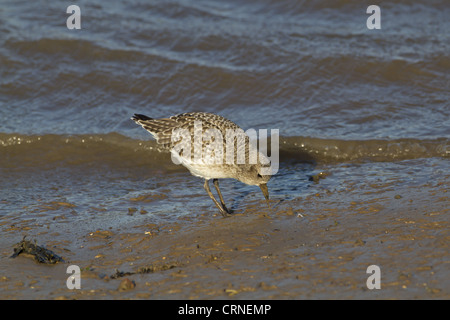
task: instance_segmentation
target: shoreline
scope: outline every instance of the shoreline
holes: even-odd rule
[[[349,195],[358,190],[342,192],[324,190],[317,194],[276,203],[271,210],[264,208],[263,201],[248,204],[243,212],[224,219],[213,209],[196,216],[183,216],[173,223],[124,225],[104,230],[100,228],[90,230],[87,225],[60,225],[59,231],[41,231],[33,238],[68,261],[54,265],[41,265],[26,257],[8,258],[12,253],[12,245],[20,240],[27,230],[10,230],[2,248],[0,290],[1,299],[329,299],[449,299],[450,285],[447,275],[448,267],[448,197],[444,183],[436,186],[407,187],[403,190],[384,189],[374,194],[372,199],[356,200]],[[66,268],[73,263],[81,268],[81,290],[69,290],[66,286],[67,277]],[[369,290],[366,285],[367,277],[366,268],[371,265],[379,265],[381,272],[381,290]],[[119,289],[126,278],[134,284],[131,288]],[[31,222],[27,228],[34,229]]]

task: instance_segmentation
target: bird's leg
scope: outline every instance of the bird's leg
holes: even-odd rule
[[[223,208],[229,215],[231,212],[231,211],[227,209],[226,205],[225,205],[223,197],[219,188],[219,186],[218,179],[213,179],[213,183],[216,189],[220,199]]]
[[[221,213],[224,217],[228,215],[228,214],[227,210],[222,207],[214,197],[209,187],[209,180],[205,179],[204,187],[210,197],[214,202],[219,209]]]

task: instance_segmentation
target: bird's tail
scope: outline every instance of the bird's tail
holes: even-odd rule
[[[167,148],[171,147],[171,139],[172,131],[178,124],[175,120],[165,118],[161,119],[154,119],[144,115],[140,114],[135,114],[131,119],[148,131],[156,140],[158,144],[162,145]]]
[[[140,114],[134,114],[134,115],[131,119],[137,122],[137,121],[141,121],[152,120],[154,119],[147,116]]]

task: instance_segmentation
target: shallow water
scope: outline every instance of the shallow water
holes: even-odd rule
[[[190,218],[216,214],[215,207],[202,188],[203,182],[172,162],[169,155],[161,152],[148,133],[129,119],[132,114],[141,113],[155,118],[193,111],[213,112],[230,119],[245,129],[280,129],[280,169],[268,185],[276,210],[308,210],[308,198],[320,193],[324,203],[338,197],[340,210],[356,199],[361,202],[397,196],[396,190],[407,190],[418,200],[421,210],[450,202],[444,192],[437,202],[426,202],[430,194],[448,188],[450,145],[450,38],[449,5],[444,1],[411,2],[406,1],[384,2],[381,6],[382,30],[366,29],[366,6],[357,1],[196,1],[175,0],[146,2],[133,0],[124,2],[79,1],[82,18],[81,30],[68,30],[66,8],[63,3],[39,1],[0,1],[0,227],[5,255],[9,246],[24,235],[40,235],[44,229],[57,230],[62,226],[76,226],[66,240],[78,243],[82,235],[98,230],[129,228],[153,222],[162,226],[186,218],[185,225],[191,225]],[[228,204],[237,214],[266,208],[260,189],[225,179],[220,186]],[[309,177],[324,171],[327,177],[315,184]],[[2,270],[10,270],[9,262],[5,262]],[[428,193],[417,192],[425,185]]]

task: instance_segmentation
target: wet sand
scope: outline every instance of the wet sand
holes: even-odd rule
[[[137,223],[131,218],[141,212],[130,212],[116,228],[103,228],[88,223],[64,223],[64,217],[54,217],[54,226],[36,223],[34,219],[24,220],[19,225],[1,225],[4,231],[0,259],[0,299],[446,299],[450,298],[449,259],[448,190],[445,178],[441,181],[397,189],[388,184],[378,184],[369,191],[348,185],[340,191],[323,190],[315,194],[284,201],[272,200],[273,207],[269,211],[263,200],[248,203],[236,215],[225,219],[212,207],[199,214],[181,217],[173,223]],[[21,256],[10,260],[14,245],[26,234],[34,234],[32,238],[64,258],[66,262],[53,265],[42,265],[27,257]],[[66,268],[73,263],[81,268],[81,290],[69,290],[66,286]],[[371,265],[378,265],[381,270],[381,290],[368,290],[366,268]]]

